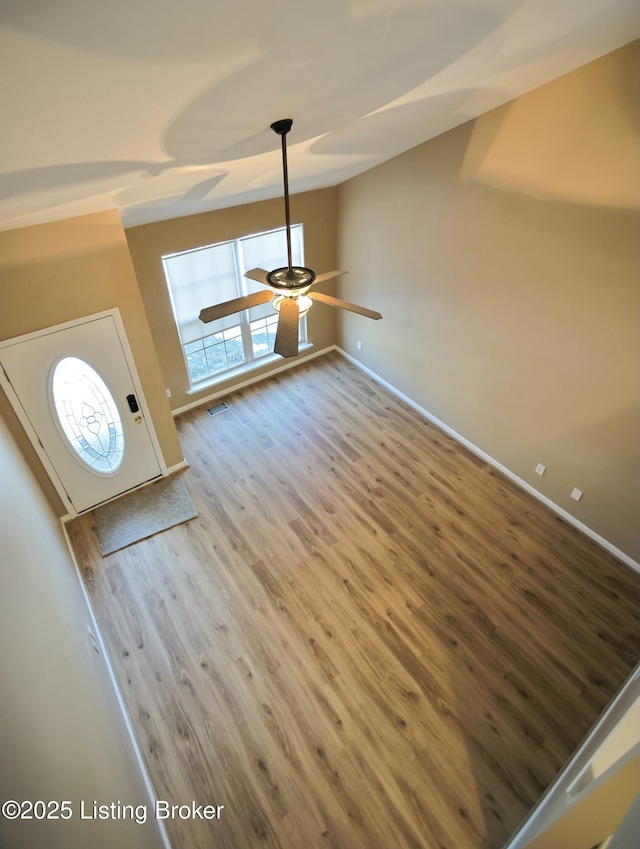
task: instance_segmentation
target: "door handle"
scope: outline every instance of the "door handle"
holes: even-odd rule
[[[126,398],[129,408],[132,413],[136,413],[139,412],[139,407],[136,398],[134,394],[129,394]]]

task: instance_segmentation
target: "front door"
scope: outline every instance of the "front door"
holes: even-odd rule
[[[151,430],[146,421],[144,404],[126,342],[118,330],[114,316],[102,314],[72,325],[62,325],[0,344],[0,363],[11,390],[8,394],[36,447],[52,474],[54,483],[78,514],[162,474]]]

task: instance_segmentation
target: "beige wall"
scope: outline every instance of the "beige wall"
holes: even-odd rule
[[[128,229],[126,235],[165,382],[172,394],[171,405],[174,410],[211,393],[211,388],[191,396],[186,395],[189,383],[176,328],[161,260],[162,256],[283,226],[284,222],[284,207],[282,198],[150,224]],[[291,196],[291,222],[304,224],[305,263],[319,273],[336,269],[336,190],[331,188]],[[335,342],[335,311],[327,306],[315,305],[308,315],[309,338],[317,351]],[[318,290],[332,294],[335,283],[319,285]],[[224,383],[229,388],[239,382],[240,378]],[[267,367],[257,373],[268,374],[275,366]]]
[[[640,411],[638,199],[638,118],[639,42],[634,43],[483,116],[424,144],[341,185],[338,192],[339,263],[352,271],[339,285],[341,297],[381,310],[384,320],[375,323],[346,314],[339,320],[338,341],[349,353],[632,558],[640,561]],[[573,486],[585,492],[581,503],[570,499]],[[548,467],[543,478],[533,473],[537,462]]]
[[[119,308],[166,464],[170,466],[181,462],[182,456],[136,279],[118,211],[111,211],[0,233],[0,339],[7,339],[115,307]],[[14,416],[4,393],[0,392],[0,414],[5,419],[52,504],[60,516],[65,512],[33,450]]]
[[[81,821],[79,803],[84,799],[90,811],[93,800],[146,806],[150,814],[151,804],[102,655],[93,650],[87,628],[93,625],[75,568],[65,543],[59,522],[47,503],[4,423],[0,421],[0,533],[2,544],[0,579],[0,796],[1,800],[70,800],[74,816],[66,821],[11,821],[0,817],[0,844],[4,847],[28,847],[32,849],[83,849],[90,846],[112,849],[159,849],[163,846],[157,824],[151,815],[143,826],[130,821]]]

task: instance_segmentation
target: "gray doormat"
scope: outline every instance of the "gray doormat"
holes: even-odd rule
[[[176,476],[163,479],[144,488],[95,509],[94,514],[101,552],[104,556],[197,516],[193,503],[181,476]]]

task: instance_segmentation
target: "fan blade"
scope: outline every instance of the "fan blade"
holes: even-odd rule
[[[244,277],[254,280],[268,286],[267,277],[268,272],[261,268],[255,268],[245,272]]]
[[[346,271],[342,271],[338,270],[329,272],[316,276],[315,280],[313,285],[348,273],[350,272]]]
[[[273,296],[271,291],[259,291],[246,296],[242,296],[201,310],[199,317],[200,321],[207,323],[245,309],[262,304],[270,300]]]
[[[309,292],[308,296],[317,301],[336,307],[348,310],[362,315],[369,318],[377,320],[382,318],[381,313],[356,305],[322,293]]]
[[[298,334],[299,306],[296,299],[287,297],[282,300],[279,310],[279,317],[274,348],[274,352],[284,357],[296,356],[298,352]]]

